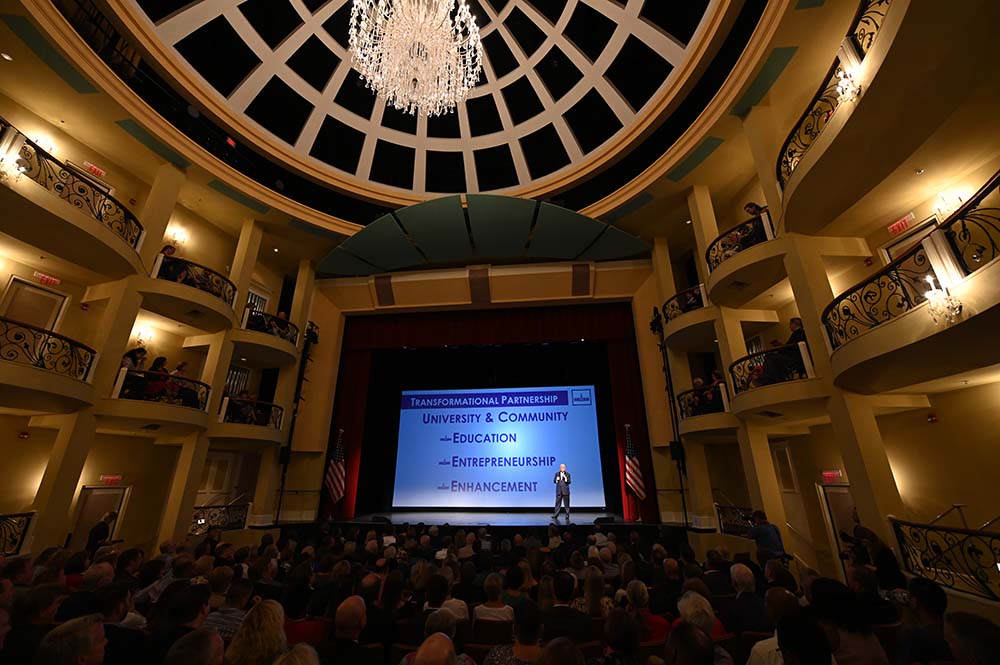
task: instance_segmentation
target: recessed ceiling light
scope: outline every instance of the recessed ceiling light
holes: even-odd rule
[[[714,343],[718,343],[718,339],[714,339]]]
[[[925,173],[925,169],[921,168],[915,170],[915,174],[918,175],[922,175]]]
[[[692,220],[687,220],[686,223],[688,225],[692,224]]]
[[[276,253],[280,252],[279,251],[277,247],[275,247],[274,249],[273,247],[273,252]]]
[[[246,362],[247,360],[247,358],[246,357],[242,357],[240,358],[241,362]]]
[[[14,57],[5,52],[0,52],[0,58],[8,62],[13,61]]]

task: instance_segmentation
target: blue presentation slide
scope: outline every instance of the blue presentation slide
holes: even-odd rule
[[[446,508],[553,508],[555,497],[554,475],[563,462],[571,475],[571,505],[575,507],[605,507],[594,386],[561,386],[551,387],[429,391],[406,391],[402,393],[393,507]]]

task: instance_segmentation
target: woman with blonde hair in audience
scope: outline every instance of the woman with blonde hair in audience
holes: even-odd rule
[[[274,661],[273,665],[321,665],[317,653],[313,647],[305,643],[300,643],[291,648],[289,652],[279,657]]]
[[[284,613],[281,605],[273,600],[265,600],[254,607],[247,613],[239,629],[234,636],[226,652],[226,662],[230,665],[271,665],[276,658],[287,651],[287,644],[284,626]]]
[[[521,591],[530,596],[536,596],[538,582],[533,576],[531,567],[528,561],[523,559],[516,564],[522,571],[524,579],[520,588]]]
[[[589,566],[585,571],[583,587],[584,596],[575,600],[572,606],[576,609],[593,618],[606,618],[613,606],[612,600],[605,595],[605,591],[603,571],[596,566]]]

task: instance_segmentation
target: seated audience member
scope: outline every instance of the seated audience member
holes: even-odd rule
[[[515,614],[514,609],[501,600],[502,586],[502,578],[497,573],[490,573],[486,578],[483,584],[483,589],[485,596],[485,602],[474,608],[474,617],[476,621],[513,621]]]
[[[163,665],[223,665],[225,648],[222,638],[213,630],[202,628],[189,633],[176,641],[167,654]]]
[[[702,578],[713,594],[717,596],[721,595],[723,596],[733,594],[733,588],[730,575],[730,568],[733,564],[725,559],[717,549],[709,549],[706,554],[706,571]]]
[[[501,598],[505,604],[514,607],[525,599],[529,598],[529,594],[525,593],[521,588],[525,582],[525,577],[523,572],[520,567],[513,565],[508,568],[504,576],[504,589]]]
[[[680,570],[678,562],[672,558],[664,558],[662,565],[662,575],[655,576],[653,586],[650,590],[650,609],[654,614],[676,613],[676,603],[680,596],[682,582],[680,578]]]
[[[393,639],[394,624],[397,620],[411,618],[399,611],[405,605],[403,597],[404,589],[404,580],[400,571],[396,570],[389,573],[380,587],[379,598],[372,603],[366,603],[366,625],[359,640],[363,643],[380,643],[387,646]]]
[[[697,592],[687,591],[678,602],[678,607],[680,618],[675,622],[674,627],[682,621],[692,623],[702,629],[713,639],[718,639],[727,635],[727,631],[719,619],[715,615],[709,600]]]
[[[583,654],[577,645],[573,641],[568,638],[556,638],[545,645],[534,665],[585,665],[586,662]]]
[[[783,587],[796,594],[798,586],[793,574],[779,560],[773,559],[767,562],[764,566],[764,574],[766,582],[766,588]]]
[[[240,627],[245,617],[253,596],[254,584],[247,579],[238,579],[232,581],[226,594],[224,605],[217,610],[209,614],[204,621],[203,627],[216,630],[222,639],[227,642],[232,639]]]
[[[225,659],[227,665],[270,665],[275,658],[287,651],[287,643],[284,630],[284,613],[280,603],[272,600],[264,600],[253,607],[247,614],[226,650]]]
[[[442,608],[451,611],[458,620],[469,620],[468,605],[463,601],[450,596],[450,585],[447,579],[441,575],[432,575],[427,585],[426,600],[424,607],[425,612]]]
[[[811,620],[803,612],[784,619],[777,626],[777,640],[783,665],[830,665],[834,662],[830,645],[825,632],[818,624]]]
[[[456,665],[457,661],[453,643],[448,637],[439,633],[435,633],[427,637],[416,652],[412,661],[414,665]],[[337,660],[338,664],[343,661]]]
[[[996,663],[998,654],[1000,654],[1000,626],[981,616],[964,612],[953,612],[945,615],[944,622],[944,635],[957,665],[990,665]]]
[[[295,587],[290,589],[285,593],[282,603],[285,613],[285,619],[284,628],[288,645],[293,646],[299,643],[318,644],[326,639],[328,630],[328,623],[322,619],[308,617],[309,599],[309,588]]]
[[[515,612],[514,625],[514,643],[497,646],[491,650],[484,661],[484,665],[522,665],[534,663],[538,660],[541,654],[541,648],[539,644],[542,626],[542,615],[537,605],[530,601],[525,601],[519,605]]]
[[[0,603],[0,653],[3,652],[6,636],[11,631],[11,615],[9,605],[5,603]]]
[[[860,608],[857,598],[843,583],[827,578],[819,578],[813,582],[811,589],[813,601],[810,606],[816,618],[830,637],[830,643],[834,650],[834,656],[838,665],[888,665],[888,658]]]
[[[572,604],[573,608],[592,618],[605,618],[613,607],[613,601],[605,595],[604,590],[605,585],[602,570],[594,566],[588,566],[585,570],[583,584],[583,596],[575,599]]]
[[[141,659],[145,645],[145,634],[140,630],[121,625],[130,611],[131,603],[131,587],[127,581],[104,586],[97,593],[96,601],[98,610],[103,618],[105,636],[108,642],[105,652],[104,665],[130,665],[137,662]]]
[[[652,614],[649,608],[649,592],[645,584],[640,580],[632,580],[626,588],[627,603],[629,612],[639,625],[641,642],[661,642],[665,640],[670,630],[670,624],[665,618]]]
[[[604,577],[606,581],[611,581],[617,578],[621,573],[619,566],[613,560],[613,555],[610,547],[600,548],[599,555]]]
[[[933,581],[922,577],[916,577],[910,580],[908,587],[910,607],[916,620],[916,626],[905,631],[901,644],[900,665],[908,665],[933,661],[950,661],[952,657],[948,644],[944,637],[944,617],[948,602],[947,595],[940,585]]]
[[[6,635],[4,648],[0,653],[0,662],[4,665],[26,663],[30,663],[44,637],[56,626],[55,618],[64,589],[55,583],[35,587],[22,591],[15,596],[11,617],[11,631]]]
[[[136,548],[130,548],[122,552],[118,557],[115,566],[115,572],[114,583],[125,583],[129,584],[132,591],[136,590],[138,582],[138,574],[143,562],[144,554],[142,549]]]
[[[466,561],[462,564],[461,571],[460,581],[452,586],[452,596],[469,604],[479,603],[483,601],[483,590],[482,585],[476,583],[477,571],[475,563],[471,561]],[[471,532],[467,537],[476,537]]]
[[[848,569],[848,585],[858,598],[858,609],[862,612],[867,623],[871,625],[887,625],[897,623],[900,619],[900,615],[895,605],[879,595],[877,575],[873,569],[865,566],[852,565]]]
[[[360,645],[359,639],[366,623],[366,611],[363,599],[359,596],[350,596],[341,603],[336,610],[334,626],[335,630],[333,641],[319,646],[321,660],[339,665],[381,665],[380,655]]]
[[[32,654],[33,658],[19,662],[40,665],[101,665],[104,659],[104,654],[106,643],[101,615],[94,614],[73,619],[58,626],[49,631],[39,645],[36,653]]]
[[[639,665],[639,646],[640,642],[639,627],[636,621],[623,608],[615,608],[609,614],[604,624],[603,635],[603,640],[605,648],[605,656],[591,660],[592,665]]]
[[[683,620],[672,629],[665,646],[664,658],[666,665],[715,665],[715,646],[711,638],[697,626]]]
[[[210,611],[216,611],[224,605],[227,591],[235,575],[233,568],[230,566],[219,566],[214,568],[208,577],[209,586],[212,591],[209,602]]]
[[[444,635],[454,644],[457,628],[457,620],[454,614],[446,609],[437,609],[428,616],[424,628],[424,639],[436,634]],[[462,653],[456,653],[455,659],[456,665],[476,665],[474,660]],[[416,653],[410,652],[404,656],[399,665],[411,665],[414,661]],[[456,646],[455,651],[459,651]]]
[[[259,556],[251,565],[249,571],[249,577],[254,583],[254,594],[266,600],[280,600],[282,589],[275,579],[278,573],[278,567],[275,559],[265,556]]]
[[[722,609],[722,614],[726,628],[733,634],[737,634],[748,631],[757,632],[766,632],[772,630],[773,626],[768,619],[763,598],[756,593],[756,581],[751,570],[742,564],[734,564],[730,570],[732,587],[736,590],[736,597],[725,602]]]
[[[95,563],[85,571],[79,588],[63,600],[56,615],[56,620],[60,622],[86,615],[98,613],[97,600],[97,591],[102,587],[111,583],[114,577],[114,567],[109,563]]]
[[[186,581],[179,581],[174,583],[161,594],[156,614],[151,627],[150,637],[146,645],[146,656],[143,662],[155,665],[163,662],[168,651],[175,642],[185,635],[201,627],[207,615],[210,592],[207,585],[190,583]]]
[[[320,661],[317,652],[312,646],[305,644],[297,644],[286,653],[275,660],[273,665],[320,665]]]
[[[768,619],[772,624],[777,625],[782,621],[795,615],[801,611],[797,597],[786,589],[777,587],[769,590],[765,593],[765,605]],[[759,641],[752,647],[747,665],[782,665],[782,657],[778,647],[777,636],[775,636]]]
[[[552,608],[556,602],[554,594],[554,581],[552,576],[547,574],[542,576],[538,583],[537,592],[537,603],[540,609],[544,611]]]
[[[561,572],[556,575],[554,583],[554,591],[556,599],[556,603],[553,607],[542,614],[542,622],[544,626],[544,641],[560,637],[568,637],[581,644],[591,640],[592,621],[587,615],[570,606],[575,592],[575,580],[569,573]]]

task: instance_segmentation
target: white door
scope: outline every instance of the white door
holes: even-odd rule
[[[67,296],[59,292],[36,285],[16,276],[12,276],[0,302],[0,316],[30,326],[50,331],[54,330],[66,303]]]

